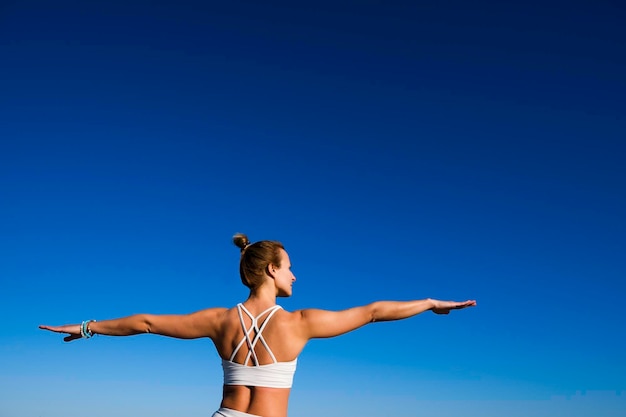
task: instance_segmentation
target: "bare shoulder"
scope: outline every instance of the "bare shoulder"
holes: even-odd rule
[[[304,309],[300,309],[292,311],[289,311],[281,308],[277,313],[278,314],[280,313],[285,319],[294,322],[298,322],[302,320],[307,312],[315,311],[315,309],[309,309],[311,308]]]
[[[221,307],[215,307],[211,308],[208,308],[192,314],[202,316],[202,319],[213,322],[215,324],[220,324],[228,320],[229,316],[233,312],[233,308]]]
[[[297,331],[302,328],[304,324],[304,320],[303,313],[306,310],[297,310],[291,311],[285,310],[281,308],[281,309],[276,312],[275,315],[278,320],[277,321],[281,323],[282,326],[284,326],[292,331]]]
[[[204,328],[213,329],[212,333],[217,331],[218,332],[228,320],[229,313],[232,309],[224,307],[214,307],[197,311],[188,315],[193,323],[194,322],[199,324],[202,323]]]
[[[310,308],[294,311],[294,322],[302,333],[307,339],[332,337],[340,335],[356,329],[370,322],[371,322],[371,310],[370,306],[360,306],[338,311]]]
[[[232,308],[222,307],[210,307],[212,308],[208,308],[191,313],[191,314],[195,315],[199,315],[203,316],[207,318],[212,317],[216,318],[219,317],[226,315]]]
[[[280,318],[294,331],[298,334],[307,339],[309,338],[308,334],[311,323],[315,321],[320,314],[324,314],[325,310],[310,308],[293,310],[292,312],[287,311],[283,311]]]

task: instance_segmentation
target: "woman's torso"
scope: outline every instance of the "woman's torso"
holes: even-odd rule
[[[252,353],[246,341],[242,321],[246,329],[251,329],[252,320],[245,311],[255,317],[266,310],[268,306],[256,305],[252,303],[244,303],[241,318],[237,306],[225,311],[220,328],[219,337],[213,340],[220,356],[225,361],[231,361],[240,365],[255,366],[255,362],[260,365],[274,364],[274,359],[280,363],[292,362],[297,358],[306,343],[299,328],[299,314],[285,311],[279,308],[274,312],[268,321],[269,312],[258,317],[257,328],[262,328],[261,334],[265,344],[258,337]],[[242,385],[224,385],[222,407],[267,417],[286,417],[290,388],[273,388],[264,386]],[[249,340],[253,341],[258,332],[254,328],[249,334]]]

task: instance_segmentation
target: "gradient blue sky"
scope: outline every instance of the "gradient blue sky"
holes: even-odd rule
[[[147,336],[95,339],[64,344],[59,336],[37,330],[37,324],[59,324],[139,313],[184,313],[212,306],[230,306],[247,297],[238,277],[238,251],[229,241],[240,230],[254,239],[278,239],[289,249],[297,280],[292,298],[280,301],[289,310],[307,307],[339,309],[380,299],[478,299],[479,307],[445,317],[426,314],[401,322],[375,324],[337,339],[312,342],[302,354],[290,404],[290,416],[343,416],[612,417],[626,414],[626,316],[622,305],[626,291],[626,102],[625,7],[614,1],[554,3],[352,1],[348,2],[196,2],[186,1],[84,2],[4,1],[0,7],[0,308],[4,323],[0,338],[0,417],[207,416],[219,406],[222,371],[210,340],[183,341]]]

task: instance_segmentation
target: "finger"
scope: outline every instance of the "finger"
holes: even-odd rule
[[[460,309],[468,307],[473,306],[475,305],[475,301],[467,301],[460,303],[454,308]]]
[[[40,325],[39,328],[45,330],[56,332],[61,332],[61,331],[58,327],[54,326]]]
[[[45,328],[43,329],[58,333],[70,333],[68,330],[63,327],[53,326],[45,326]]]

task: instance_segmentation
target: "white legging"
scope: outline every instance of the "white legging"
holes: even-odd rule
[[[212,417],[263,417],[261,416],[255,415],[235,410],[227,408],[222,407],[214,413]]]

